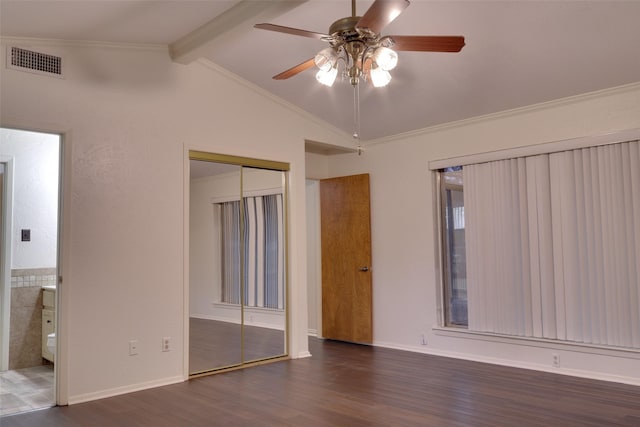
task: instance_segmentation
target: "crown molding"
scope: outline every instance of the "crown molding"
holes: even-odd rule
[[[627,93],[640,90],[640,81],[633,83],[585,93],[563,98],[502,111],[441,124],[377,139],[370,140],[363,144],[364,147],[389,143],[413,137],[431,134],[445,130],[473,125],[479,123],[488,122],[519,115],[582,102],[589,100],[623,93]]]
[[[94,41],[55,39],[34,38],[26,37],[12,37],[2,36],[0,39],[1,44],[29,45],[33,45],[50,47],[72,47],[95,48],[123,49],[142,50],[164,52],[168,52],[168,46],[165,44],[139,43],[122,43]]]

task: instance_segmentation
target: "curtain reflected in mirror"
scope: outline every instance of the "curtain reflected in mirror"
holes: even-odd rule
[[[249,168],[243,168],[243,202],[244,213],[243,217],[244,243],[243,303],[244,323],[243,336],[245,361],[261,360],[285,353],[285,295],[284,200],[284,172]]]
[[[286,354],[286,264],[285,235],[286,223],[285,172],[195,159],[190,161],[189,244],[189,373],[193,375],[240,365],[247,362],[273,358]]]

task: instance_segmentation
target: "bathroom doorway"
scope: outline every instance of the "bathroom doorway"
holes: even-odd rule
[[[0,204],[1,210],[0,249],[0,382],[2,389],[0,396],[0,416],[55,406],[56,313],[58,282],[58,263],[61,135],[0,128]]]

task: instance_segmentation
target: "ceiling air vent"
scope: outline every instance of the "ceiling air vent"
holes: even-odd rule
[[[8,67],[13,69],[62,78],[62,59],[61,57],[34,51],[17,47],[10,47],[8,62]]]

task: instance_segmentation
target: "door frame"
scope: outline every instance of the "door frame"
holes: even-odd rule
[[[0,251],[2,255],[0,270],[1,277],[0,304],[1,321],[0,340],[0,371],[4,371],[8,370],[10,326],[11,276],[11,241],[13,222],[13,176],[14,160],[13,156],[0,155],[0,163],[5,164],[5,171],[2,186],[2,223],[2,238]]]
[[[217,153],[210,148],[187,146],[185,143],[183,158],[183,344],[183,377],[185,381],[198,377],[230,371],[277,361],[291,359],[292,338],[291,305],[292,298],[290,297],[292,272],[290,252],[290,233],[291,223],[290,202],[291,192],[290,162],[268,160],[237,155]],[[190,160],[199,160],[236,165],[243,167],[253,167],[280,171],[284,173],[283,193],[284,199],[283,209],[284,221],[284,230],[285,284],[284,302],[285,306],[284,354],[270,358],[247,362],[243,360],[240,364],[191,375],[189,366],[190,344],[189,322],[190,316],[190,255],[189,251],[190,237],[191,165]],[[244,307],[241,303],[241,323],[243,325]]]
[[[309,285],[307,291],[310,295],[312,291],[314,298],[315,317],[316,327],[315,332],[317,338],[323,338],[322,331],[322,263],[321,251],[320,190],[320,179],[316,179],[306,178],[307,216],[307,255],[307,264],[308,273],[307,278]],[[308,329],[308,334],[312,335],[313,331]],[[308,274],[313,269],[313,275]],[[312,232],[309,232],[310,228]]]
[[[55,324],[56,334],[56,346],[54,372],[54,404],[59,405],[68,405],[68,383],[67,324],[67,302],[69,298],[63,283],[63,273],[70,271],[70,227],[64,227],[70,223],[71,190],[72,156],[70,130],[59,127],[54,127],[30,122],[10,123],[0,120],[0,127],[19,131],[45,133],[55,135],[59,137],[58,158],[58,198],[57,245],[56,252],[57,260],[56,271],[57,279]],[[10,291],[10,262],[8,272],[9,278],[8,287]],[[9,248],[11,243],[9,232]],[[14,166],[12,162],[12,175]]]

